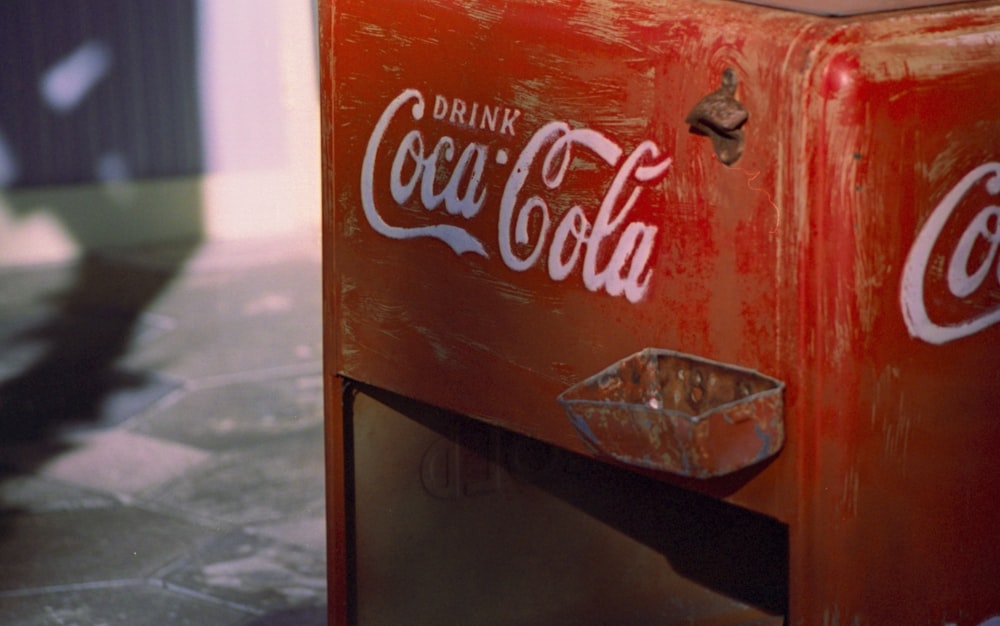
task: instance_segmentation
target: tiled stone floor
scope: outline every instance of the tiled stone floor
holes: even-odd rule
[[[77,264],[0,270],[0,624],[155,625],[165,624],[258,625],[326,624],[321,376],[320,251],[316,239],[285,239],[126,251],[90,257]]]

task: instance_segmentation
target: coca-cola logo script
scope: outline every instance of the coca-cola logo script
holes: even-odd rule
[[[911,335],[933,344],[941,344],[974,334],[1000,322],[1000,206],[992,202],[1000,193],[1000,163],[993,162],[976,167],[945,195],[922,227],[910,251],[903,270],[900,298],[904,320]]]
[[[649,286],[653,250],[659,227],[638,219],[633,211],[643,189],[663,178],[672,162],[653,141],[643,141],[629,153],[611,138],[592,128],[575,128],[565,121],[550,121],[536,130],[514,159],[506,147],[473,141],[462,146],[449,134],[430,140],[418,126],[420,121],[437,121],[449,128],[462,128],[491,133],[508,141],[516,136],[516,122],[523,121],[519,110],[435,96],[430,106],[419,89],[405,89],[386,106],[369,137],[362,166],[360,195],[366,221],[377,233],[395,240],[427,238],[443,241],[457,256],[469,253],[489,258],[494,248],[508,269],[522,273],[542,264],[550,279],[560,282],[577,273],[587,290],[625,297],[631,303],[642,299]],[[551,194],[561,193],[576,152],[585,150],[589,159],[609,168],[611,183],[592,203],[580,203],[558,213],[550,209]],[[496,241],[485,241],[464,226],[466,221],[488,219],[495,215]],[[483,182],[497,170],[506,181],[498,195]],[[530,193],[528,180],[541,180],[544,193]],[[400,137],[398,146],[386,148],[387,136]],[[413,211],[423,213],[420,223],[414,223]]]

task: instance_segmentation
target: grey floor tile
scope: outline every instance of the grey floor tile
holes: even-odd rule
[[[257,609],[270,611],[299,607],[313,607],[326,605],[325,562],[321,553],[281,544],[270,539],[239,531],[235,531],[217,538],[165,576],[166,583],[182,588],[198,589],[215,597]]]
[[[0,341],[0,380],[6,380],[15,376],[26,369],[34,362],[42,358],[46,350],[46,343],[32,333],[35,329],[48,323],[53,315],[49,310],[35,310],[26,312],[6,310],[0,308]]]
[[[238,240],[216,240],[197,247],[193,250],[183,244],[169,243],[155,244],[134,249],[125,248],[108,252],[108,256],[132,263],[154,268],[168,269],[183,267],[184,275],[197,275],[221,271],[254,271],[258,268],[291,263],[303,264],[319,268],[322,253],[319,233],[307,235],[295,235]]]
[[[108,507],[117,504],[114,498],[106,494],[61,481],[40,476],[0,468],[0,513],[27,512],[37,512]]]
[[[124,355],[170,331],[170,320],[160,315],[142,312],[170,282],[171,274],[114,262],[95,256],[88,256],[73,268],[74,278],[56,291],[42,293],[31,289],[0,316],[0,440],[47,438],[69,426],[111,427],[149,406],[178,384],[148,368],[123,368]]]
[[[210,453],[192,447],[119,430],[112,430],[105,432],[85,433],[54,442],[44,442],[14,447],[0,446],[0,452],[9,463],[21,469],[35,468],[38,474],[83,486],[119,494],[136,495],[156,488],[182,475],[210,458]]]
[[[273,610],[245,622],[242,626],[327,626],[327,606],[317,606],[309,607]]]
[[[318,374],[284,379],[240,382],[193,390],[177,396],[173,402],[129,425],[131,431],[208,450],[219,451],[251,447],[320,426],[323,419],[322,394],[322,376]]]
[[[55,426],[52,430],[61,435],[112,429],[148,409],[168,395],[180,389],[184,382],[153,372],[132,372],[116,369],[111,371],[106,379],[109,387],[103,394],[95,414],[87,419],[69,421]]]
[[[78,370],[47,368],[43,371],[0,371],[0,395],[6,399],[6,405],[0,408],[0,440],[36,440],[70,434],[112,429],[139,414],[182,386],[182,382],[153,372],[129,371],[113,368],[82,375]]]
[[[250,532],[271,538],[282,543],[296,545],[312,551],[317,554],[324,554],[326,545],[326,524],[325,511],[316,506],[318,510],[308,511],[301,516],[291,517],[271,523],[256,524],[247,527]]]
[[[171,271],[151,268],[90,254],[79,262],[47,267],[0,271],[0,442],[47,438],[70,430],[112,428],[152,405],[181,383],[151,369],[121,367],[125,354],[155,341],[172,330],[174,322],[165,316],[143,311],[170,282]]]
[[[189,380],[199,380],[212,377],[229,376],[245,372],[288,369],[294,367],[311,366],[316,373],[320,370],[321,348],[316,332],[304,329],[313,324],[314,318],[309,314],[289,315],[271,318],[209,320],[196,327],[182,324],[167,340],[159,341],[148,350],[126,361],[129,366],[143,369],[158,365],[166,375]]]
[[[51,307],[51,295],[64,290],[71,285],[76,275],[73,263],[60,263],[36,266],[23,266],[0,268],[0,310],[7,314],[14,314]]]
[[[0,597],[0,623],[23,626],[48,626],[61,624],[80,626],[227,626],[245,623],[258,617],[251,617],[245,612],[208,599],[196,597],[151,584],[134,583],[125,585],[97,588],[59,589],[44,593],[16,596]]]
[[[324,462],[321,426],[312,428],[278,440],[228,453],[219,453],[165,486],[145,495],[160,504],[191,512],[204,517],[238,525],[273,522],[310,514],[322,509],[324,501]]]
[[[286,263],[256,269],[252,272],[219,271],[185,277],[170,288],[158,301],[151,311],[177,321],[177,326],[169,335],[130,356],[126,363],[143,369],[155,367],[168,374],[191,380],[250,371],[321,362],[321,293],[318,267],[299,263]]]
[[[194,551],[215,534],[212,530],[178,519],[132,507],[116,506],[103,508],[0,515],[0,591],[101,581],[134,579],[149,575],[184,553]]]
[[[198,248],[167,246],[87,257],[84,263],[0,271],[0,624],[106,624],[317,625],[326,623],[325,520],[322,414],[320,249],[318,239],[209,244]]]

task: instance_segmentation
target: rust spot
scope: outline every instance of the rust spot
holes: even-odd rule
[[[747,110],[734,96],[739,82],[734,70],[727,68],[723,73],[720,87],[697,103],[685,119],[693,133],[709,137],[718,158],[725,165],[732,165],[741,157],[744,149],[744,133],[742,129],[749,117]]]
[[[645,349],[566,389],[558,398],[582,440],[597,453],[631,465],[699,478],[724,475],[757,463],[778,453],[784,441],[782,382],[748,369],[667,350]]]

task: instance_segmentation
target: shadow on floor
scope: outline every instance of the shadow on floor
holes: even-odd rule
[[[87,254],[76,267],[75,278],[66,290],[49,296],[54,313],[32,323],[9,340],[10,344],[39,343],[44,346],[42,355],[18,374],[0,382],[0,442],[7,443],[43,440],[58,435],[63,429],[112,426],[135,412],[136,405],[149,404],[166,391],[149,373],[124,370],[117,364],[133,341],[142,341],[140,320],[144,311],[179,272],[194,248],[193,244],[181,247],[171,263],[145,266],[95,253]],[[108,406],[109,399],[117,395],[117,405]]]
[[[0,281],[0,623],[39,624],[56,623],[322,624],[325,617],[325,534],[322,440],[322,394],[318,251],[297,239],[180,247],[166,246],[92,254],[79,264],[3,270]]]

